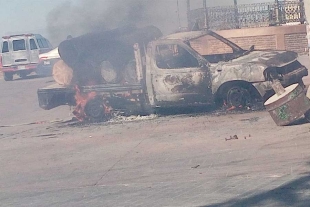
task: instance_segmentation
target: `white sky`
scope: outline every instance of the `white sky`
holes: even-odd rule
[[[75,4],[79,4],[79,0],[0,0],[0,18],[1,20],[0,35],[12,34],[17,33],[24,33],[31,32],[40,33],[46,36],[46,17],[49,12],[58,5],[67,1],[70,1]],[[207,5],[213,6],[229,2],[233,3],[233,0],[207,0]],[[186,0],[179,0],[180,10],[182,20],[186,15]],[[264,2],[269,0],[237,0],[241,4],[245,3]],[[197,7],[197,5],[202,5],[202,0],[191,0],[193,7]],[[164,3],[168,1],[172,1],[176,2],[178,0],[155,0],[158,1],[162,1]],[[102,0],[103,2],[106,1],[112,1],[110,0]]]

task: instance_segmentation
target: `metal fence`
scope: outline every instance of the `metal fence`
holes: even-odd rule
[[[246,28],[253,27],[261,27],[279,25],[285,24],[293,22],[297,22],[304,23],[304,7],[303,2],[289,1],[280,1],[277,3],[273,2],[261,3],[249,4],[245,4],[233,6],[213,7],[208,7],[189,11],[189,27],[192,28],[219,30],[228,29]]]

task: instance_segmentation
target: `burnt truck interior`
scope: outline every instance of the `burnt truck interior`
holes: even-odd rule
[[[164,44],[162,45],[158,45],[156,49],[156,63],[158,68],[165,69],[169,69],[188,68],[197,68],[199,67],[199,63],[197,59],[184,48],[182,46],[175,44]]]
[[[223,53],[214,53],[214,51],[210,51],[207,55],[201,55],[210,63],[212,63],[227,62],[247,54],[254,50],[255,48],[253,44],[248,50],[246,50],[242,48],[237,45],[236,44],[212,31],[207,31],[209,32],[205,35],[207,40],[208,39],[214,38],[218,41],[225,44],[226,47],[227,45],[225,52]],[[189,45],[191,45],[191,41],[192,40],[195,40],[193,39],[192,39],[189,41],[185,42]]]

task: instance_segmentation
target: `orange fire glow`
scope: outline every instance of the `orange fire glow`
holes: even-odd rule
[[[95,92],[83,93],[78,86],[75,86],[76,95],[75,93],[75,95],[76,105],[74,110],[73,113],[79,121],[83,121],[88,119],[86,118],[89,118],[85,112],[85,108],[87,103],[92,100],[97,96],[97,93]],[[109,114],[112,112],[112,108],[105,103],[103,102],[102,104],[104,108],[104,114]]]
[[[73,113],[79,121],[82,121],[86,119],[87,117],[86,113],[85,112],[85,107],[88,101],[89,101],[95,98],[97,94],[96,92],[84,93],[83,94],[78,86],[75,86],[76,95],[75,93],[76,106],[73,112]]]

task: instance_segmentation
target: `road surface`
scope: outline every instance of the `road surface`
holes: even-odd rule
[[[220,112],[164,116],[136,117],[133,121],[119,117],[110,123],[87,125],[72,124],[64,121],[71,119],[70,108],[65,106],[49,111],[45,111],[39,108],[36,95],[37,88],[50,84],[51,78],[31,78],[9,82],[0,81],[0,167],[0,206],[117,206],[221,206],[228,207],[251,206],[309,206],[310,200],[310,125],[301,120],[295,125],[286,127],[277,127],[266,111],[235,114],[224,114]],[[226,140],[236,136],[238,139]]]

